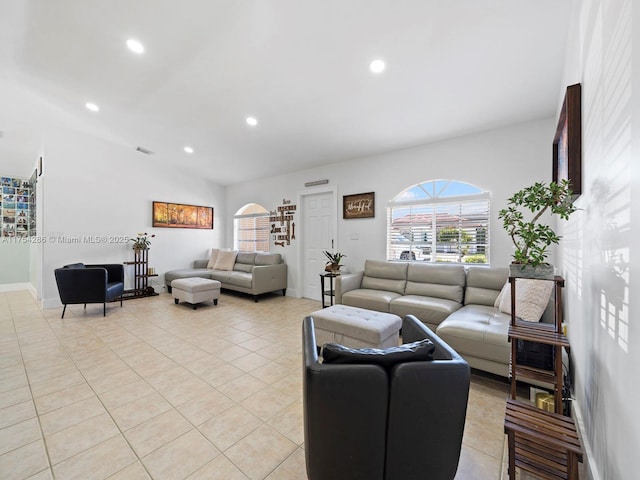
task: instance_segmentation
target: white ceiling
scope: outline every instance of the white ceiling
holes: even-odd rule
[[[554,115],[560,94],[570,0],[62,0],[0,0],[0,79],[47,102],[81,126],[131,147],[142,146],[155,152],[154,161],[187,164],[222,185],[293,171]],[[0,116],[0,152],[3,162],[29,155],[30,159],[41,128],[64,121],[54,114],[49,120]],[[133,55],[124,44],[130,36],[138,39],[147,47],[144,55]],[[373,75],[367,67],[374,58],[383,58],[388,66],[383,74]],[[19,96],[13,95],[1,101],[20,112]],[[90,100],[102,108],[98,114],[87,111],[83,105]],[[254,129],[245,125],[245,117],[253,115],[261,122]],[[196,152],[190,156],[182,150],[185,145],[192,145]]]

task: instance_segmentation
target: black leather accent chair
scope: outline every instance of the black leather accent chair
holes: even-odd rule
[[[402,338],[404,342],[414,342],[428,338],[436,345],[432,360],[398,363],[388,368],[375,364],[331,364],[319,362],[312,317],[306,317],[303,322],[303,391],[305,452],[308,480],[452,480],[458,467],[465,421],[470,381],[470,368],[464,359],[414,316],[409,315],[403,319]]]
[[[67,304],[84,304],[85,308],[87,303],[103,303],[103,316],[106,316],[106,303],[120,298],[120,306],[122,306],[124,287],[124,266],[119,264],[87,265],[76,263],[59,268],[54,271],[60,298],[64,306],[61,318],[64,318]]]

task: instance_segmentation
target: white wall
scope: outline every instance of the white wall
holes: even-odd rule
[[[304,187],[305,182],[323,179],[329,179],[329,186],[336,186],[338,193],[338,243],[335,249],[347,255],[344,262],[346,271],[362,270],[365,259],[386,259],[386,204],[407,187],[432,179],[454,179],[471,183],[491,193],[491,265],[507,266],[513,248],[497,217],[498,210],[506,206],[506,199],[519,189],[536,181],[550,182],[552,169],[551,146],[555,129],[555,121],[550,118],[422,146],[339,163],[238,185],[227,187],[227,216],[231,217],[241,206],[255,201],[272,210],[285,199],[297,202],[299,193],[311,190]],[[374,191],[376,204],[375,219],[342,220],[342,196]],[[298,252],[300,237],[289,247],[282,248],[271,244],[271,251],[283,254],[289,267],[289,294],[296,297],[299,277]],[[228,226],[226,243],[232,245],[233,229]],[[302,212],[298,211],[295,221],[299,223]],[[351,240],[354,233],[359,240]]]
[[[583,194],[576,203],[582,210],[572,217],[564,230],[565,238],[561,245],[562,270],[566,280],[565,307],[576,377],[574,389],[576,417],[580,424],[587,457],[587,479],[637,479],[637,455],[640,442],[640,384],[638,374],[640,363],[640,328],[639,317],[640,282],[633,275],[638,273],[640,214],[640,77],[637,68],[640,64],[640,16],[632,14],[632,0],[584,0],[574,2],[574,17],[567,54],[567,67],[563,87],[578,82],[582,84],[583,178]]]
[[[44,132],[44,175],[38,179],[42,194],[39,213],[42,217],[41,235],[44,241],[42,249],[42,299],[46,308],[60,304],[53,272],[55,268],[73,262],[94,263],[120,263],[133,259],[132,242],[117,243],[117,237],[135,237],[139,231],[154,235],[149,256],[150,264],[160,275],[167,270],[191,266],[195,258],[208,258],[210,247],[221,247],[226,225],[232,221],[225,216],[224,189],[183,171],[179,166],[167,167],[154,164],[154,156],[146,156],[123,146],[66,129],[50,129]],[[153,200],[214,207],[214,230],[151,228]],[[86,237],[106,237],[107,243],[91,243]],[[164,280],[161,276],[153,280],[156,285],[162,285]],[[61,240],[77,240],[81,243],[65,243]]]
[[[29,282],[29,254],[30,248],[27,242],[22,242],[23,239],[11,238],[3,238],[0,238],[0,258],[2,258],[2,267],[0,270],[0,285],[15,284],[20,284]]]

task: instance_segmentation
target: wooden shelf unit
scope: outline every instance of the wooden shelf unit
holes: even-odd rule
[[[157,276],[157,274],[148,274],[148,249],[134,249],[134,261],[123,262],[126,265],[134,265],[134,281],[133,288],[125,291],[123,295],[123,299],[128,299],[145,297],[158,295],[153,288],[149,286],[149,278]]]
[[[515,479],[515,467],[534,473],[542,478],[551,480],[568,479],[578,479],[578,463],[583,461],[583,454],[574,421],[569,417],[545,411],[528,404],[508,398],[506,407],[505,430],[508,436],[509,456],[509,479]]]
[[[511,393],[507,403],[504,427],[508,436],[509,456],[509,480],[516,480],[516,467],[536,474],[543,478],[552,480],[561,479],[578,480],[578,462],[582,462],[582,452],[575,424],[571,418],[563,415],[563,369],[562,358],[563,348],[569,350],[570,345],[562,327],[562,289],[564,285],[564,279],[558,276],[554,276],[554,324],[529,322],[516,318],[516,282],[519,277],[509,276],[511,288],[511,321],[508,336],[511,346]],[[540,409],[528,403],[517,400],[517,381],[519,377],[554,385],[554,413]],[[552,345],[554,353],[554,366],[552,371],[517,364],[517,340],[533,342]]]
[[[518,377],[526,378],[552,384],[554,388],[554,404],[555,412],[561,414],[563,410],[562,392],[563,382],[562,348],[569,348],[569,343],[562,331],[562,289],[564,285],[564,279],[558,275],[553,278],[554,286],[553,292],[554,298],[554,324],[539,322],[529,322],[521,320],[516,317],[516,282],[519,277],[509,276],[511,287],[511,323],[509,329],[508,336],[511,343],[511,399],[517,399],[516,386]],[[524,366],[517,365],[517,340],[521,340],[552,345],[554,352],[554,369],[550,371]]]

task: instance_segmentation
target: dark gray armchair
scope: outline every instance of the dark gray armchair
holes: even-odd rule
[[[61,318],[64,318],[67,304],[84,304],[85,308],[87,303],[103,303],[103,316],[106,316],[106,303],[119,298],[121,307],[124,290],[124,266],[120,264],[88,265],[77,263],[58,268],[54,271],[60,298],[64,306]]]
[[[470,381],[469,365],[452,349],[420,321],[410,315],[403,320],[402,337],[405,343],[428,339],[435,345],[432,361],[413,361],[382,365],[378,362],[351,364],[332,364],[319,362],[312,317],[306,317],[303,322],[303,394],[305,451],[308,480],[425,480],[452,480],[456,474],[461,449]]]

